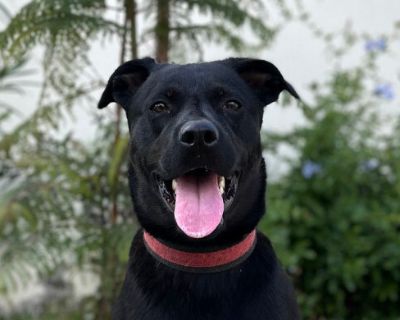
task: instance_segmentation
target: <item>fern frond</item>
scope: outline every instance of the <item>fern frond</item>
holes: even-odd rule
[[[45,105],[50,103],[46,97],[53,96],[65,96],[72,90],[76,90],[77,79],[82,77],[86,68],[90,63],[87,57],[90,47],[90,43],[99,36],[111,36],[119,33],[121,28],[116,22],[108,20],[103,17],[106,8],[104,0],[33,0],[23,7],[11,20],[5,30],[0,33],[0,52],[6,64],[24,55],[35,47],[40,46],[44,47],[45,51],[43,58],[44,76],[45,81],[41,96],[40,105]]]
[[[101,33],[111,33],[119,30],[119,25],[102,17],[105,7],[104,1],[100,0],[85,0],[81,1],[57,0],[33,0],[21,9],[12,19],[6,28],[0,34],[0,49],[4,58],[17,57],[21,56],[38,44],[48,47],[52,47],[56,48],[65,46],[76,47],[87,41],[96,34]]]

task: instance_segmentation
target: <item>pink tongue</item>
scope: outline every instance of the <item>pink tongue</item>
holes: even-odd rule
[[[187,235],[194,238],[202,238],[212,233],[217,227],[221,221],[224,209],[223,200],[218,187],[218,176],[214,174],[208,174],[210,175],[197,177],[195,176],[184,176],[176,179],[177,184],[175,192],[176,196],[175,210],[174,214],[176,222],[180,229]]]

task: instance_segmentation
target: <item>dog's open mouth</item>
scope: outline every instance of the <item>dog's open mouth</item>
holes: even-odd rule
[[[222,223],[224,210],[228,209],[233,201],[236,191],[238,183],[238,173],[228,177],[219,176],[215,173],[203,168],[199,168],[191,171],[183,175],[172,180],[164,180],[157,176],[156,179],[160,193],[167,205],[174,213],[175,220],[180,229],[187,235],[194,238],[203,238],[210,234]]]

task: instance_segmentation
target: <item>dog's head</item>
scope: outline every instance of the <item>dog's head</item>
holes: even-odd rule
[[[142,226],[153,234],[172,240],[209,239],[220,237],[228,238],[243,234],[254,228],[264,211],[265,174],[260,141],[260,132],[263,114],[263,107],[276,100],[284,89],[298,99],[297,93],[273,64],[262,60],[235,58],[214,62],[183,65],[169,64],[158,64],[152,59],[146,58],[127,62],[117,68],[110,78],[98,105],[100,109],[116,101],[126,111],[131,139],[130,164],[130,186],[136,213]]]

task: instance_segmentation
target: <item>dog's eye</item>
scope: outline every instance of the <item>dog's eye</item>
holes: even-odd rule
[[[169,113],[170,111],[169,107],[164,103],[162,102],[155,102],[150,108],[151,111],[158,113],[162,113],[164,112]]]
[[[227,109],[235,111],[239,110],[241,108],[241,104],[238,102],[234,100],[230,100],[228,101],[224,104],[224,108]]]

